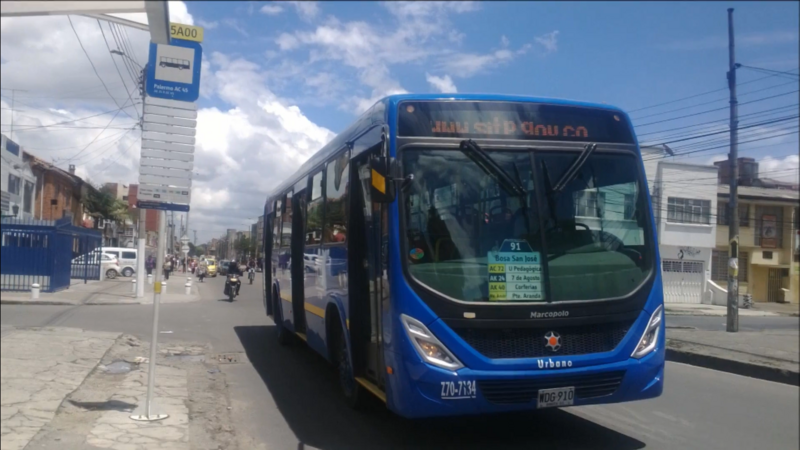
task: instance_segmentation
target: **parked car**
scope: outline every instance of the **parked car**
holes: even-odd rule
[[[118,258],[119,265],[122,269],[120,273],[125,277],[131,277],[136,273],[138,250],[134,248],[108,247],[103,247],[102,252]]]
[[[101,269],[105,274],[106,278],[110,279],[114,279],[122,273],[122,269],[117,258],[109,254],[103,253],[101,256]]]

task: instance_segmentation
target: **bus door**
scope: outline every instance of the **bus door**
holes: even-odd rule
[[[367,152],[352,165],[351,179],[358,179],[360,183],[352,183],[355,189],[351,214],[352,230],[350,244],[350,315],[352,319],[350,331],[356,376],[364,376],[381,388],[385,386],[383,367],[381,312],[383,308],[384,299],[388,299],[387,285],[383,282],[387,276],[385,262],[382,231],[386,229],[386,222],[385,206],[372,201],[369,185],[369,156],[375,153]]]
[[[291,249],[291,274],[292,304],[294,331],[298,333],[305,333],[306,329],[305,322],[304,295],[305,269],[305,229],[306,217],[307,189],[295,193],[292,199],[294,215],[292,218]]]

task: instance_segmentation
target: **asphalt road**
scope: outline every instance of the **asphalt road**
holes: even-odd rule
[[[216,352],[243,352],[247,357],[244,364],[222,366],[229,386],[231,409],[241,449],[297,449],[478,448],[641,449],[797,449],[800,396],[798,388],[675,363],[667,364],[664,395],[656,399],[623,404],[548,410],[533,413],[484,417],[406,421],[391,414],[377,403],[367,412],[354,412],[345,405],[338,392],[335,375],[323,359],[299,343],[288,348],[277,345],[273,324],[263,311],[260,285],[244,285],[241,296],[233,304],[222,300],[222,277],[208,280],[201,288],[203,301],[185,304],[166,304],[161,307],[161,331],[173,331],[159,336],[162,341],[210,342]],[[149,341],[153,306],[47,306],[1,305],[0,323],[17,326],[59,326],[126,332]],[[722,318],[698,318],[714,326]]]
[[[773,317],[745,316],[739,316],[739,327],[740,331],[762,331],[767,329],[774,330],[797,330],[800,326],[800,318],[783,316]],[[702,330],[715,331],[724,331],[726,327],[726,317],[674,315],[668,315],[666,319],[666,326],[691,327]]]

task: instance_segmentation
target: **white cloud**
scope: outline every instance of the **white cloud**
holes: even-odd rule
[[[300,41],[293,35],[287,33],[283,33],[275,40],[281,50],[291,50],[296,48],[300,45]]]
[[[557,51],[557,36],[559,33],[558,29],[553,31],[545,34],[534,38],[535,42],[540,45],[544,48],[545,53],[552,53]]]
[[[451,73],[455,76],[464,78],[473,76],[479,73],[499,66],[509,62],[514,59],[516,53],[507,49],[500,49],[486,54],[464,53],[456,53],[443,58],[439,64],[443,69]]]
[[[197,19],[197,25],[202,27],[206,29],[214,29],[218,27],[219,23],[218,21],[205,21],[201,19]]]
[[[222,18],[222,24],[234,30],[244,37],[248,37],[249,33],[245,30],[243,26],[237,19],[231,18]]]
[[[279,5],[275,4],[265,4],[260,10],[261,13],[268,15],[277,15],[283,12],[283,8]]]
[[[272,92],[273,73],[250,60],[213,52],[203,55],[201,96],[222,101],[225,106],[201,108],[198,112],[197,137],[191,220],[201,242],[221,235],[226,228],[243,229],[247,219],[260,215],[266,193],[333,137],[331,131],[312,122],[294,103]],[[107,93],[98,89],[98,81],[79,46],[65,17],[3,17],[0,44],[3,57],[1,81],[3,88],[26,89],[31,93],[18,93],[15,99],[15,138],[28,151],[49,161],[54,159],[65,169],[70,157],[78,167],[77,171],[96,183],[115,182],[132,183],[137,182],[140,146],[138,130],[129,131],[135,122],[120,114],[102,134],[112,115],[104,114],[65,125],[35,130],[31,128],[93,115],[116,108]],[[120,103],[127,96],[95,21],[76,16],[71,19],[98,71]],[[135,54],[146,55],[149,38],[147,32],[128,31]],[[335,83],[337,78],[306,72],[307,82],[324,88],[326,83]],[[1,122],[10,123],[9,102],[3,90]],[[192,17],[184,10],[183,24]],[[180,13],[179,8],[171,8],[172,13]]]
[[[290,4],[295,7],[296,10],[301,19],[309,21],[315,18],[319,15],[320,11],[319,7],[318,2],[314,1],[288,1],[284,3]]]
[[[457,88],[449,75],[445,75],[442,77],[434,76],[426,73],[426,81],[439,92],[444,93],[458,93]]]
[[[798,183],[798,170],[800,167],[800,157],[797,155],[789,155],[783,158],[775,158],[771,156],[767,156],[758,161],[759,165],[759,177],[772,179],[787,182]]]

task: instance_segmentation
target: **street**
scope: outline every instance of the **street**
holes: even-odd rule
[[[667,363],[664,394],[660,398],[633,403],[550,410],[525,414],[412,421],[394,416],[377,403],[367,412],[351,411],[340,397],[336,376],[322,358],[298,343],[285,349],[277,344],[272,321],[264,315],[259,281],[242,287],[241,296],[232,304],[222,299],[223,276],[199,284],[202,300],[192,303],[166,304],[161,306],[160,343],[200,342],[209,344],[216,353],[244,353],[243,363],[221,366],[226,379],[236,439],[241,449],[457,448],[531,448],[534,444],[543,448],[653,449],[794,449],[798,440],[798,388],[675,363]],[[152,305],[88,306],[1,305],[2,328],[54,326],[127,333],[146,341],[151,334]],[[693,326],[721,322],[721,318],[680,318]],[[742,321],[742,328],[760,326],[761,321]],[[668,324],[675,325],[675,318],[670,316]]]
[[[739,321],[739,331],[789,330],[797,330],[800,326],[800,318],[796,317],[756,317],[740,316]],[[700,330],[719,331],[725,330],[726,326],[725,316],[716,317],[704,316],[676,315],[668,315],[666,321],[666,327],[692,327]]]

